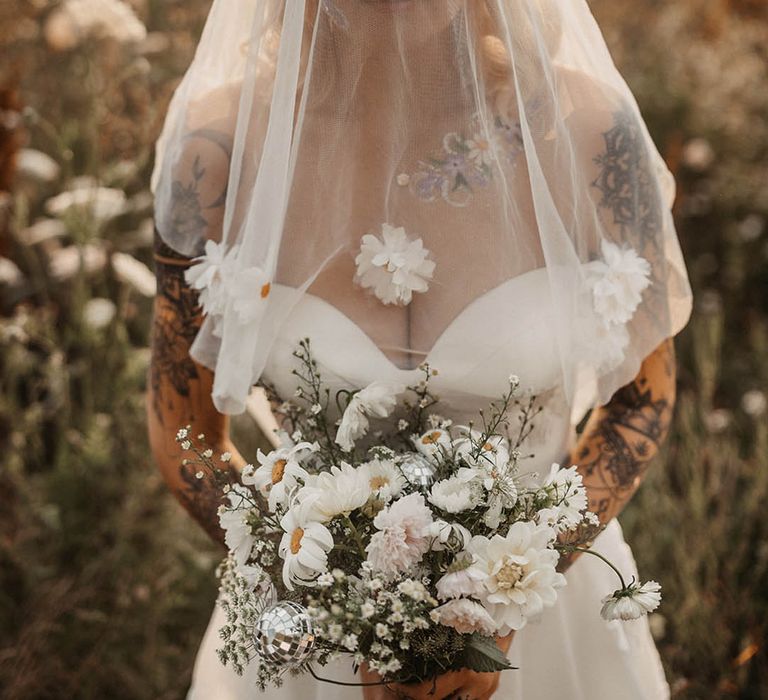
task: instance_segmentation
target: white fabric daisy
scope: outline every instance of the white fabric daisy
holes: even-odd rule
[[[403,228],[397,228],[385,223],[382,227],[381,238],[371,234],[365,234],[362,238],[360,251],[355,259],[357,270],[355,281],[363,287],[370,289],[385,304],[407,305],[411,302],[413,292],[426,292],[434,271],[435,263],[428,259],[429,251],[423,247],[422,238],[410,239]]]
[[[185,271],[185,279],[191,288],[199,292],[199,300],[205,314],[214,316],[223,314],[226,306],[227,294],[227,283],[234,271],[234,259],[237,253],[236,246],[227,251],[225,244],[209,240],[205,244],[205,254],[192,260],[194,264]]]
[[[587,284],[592,290],[594,307],[606,326],[627,323],[632,317],[641,301],[642,293],[649,285],[651,268],[650,263],[639,255],[631,248],[622,248],[606,239],[602,239],[601,246],[602,260],[596,260],[586,264]]]

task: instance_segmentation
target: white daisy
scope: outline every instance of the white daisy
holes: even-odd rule
[[[370,233],[363,236],[360,251],[354,260],[358,269],[354,280],[364,288],[372,289],[375,295],[385,304],[407,305],[411,301],[413,292],[426,292],[434,271],[435,263],[428,259],[429,251],[423,247],[421,237],[411,241],[403,228],[397,228],[385,223],[382,227],[382,239]]]
[[[380,499],[387,502],[398,496],[407,482],[403,475],[392,460],[376,458],[361,465],[360,469],[365,471],[371,492]]]
[[[282,518],[280,524],[284,532],[278,551],[284,562],[282,575],[284,583],[289,590],[294,590],[294,584],[307,585],[314,580],[317,575],[327,571],[327,554],[334,546],[332,535],[326,527],[312,518],[311,502],[295,504]]]
[[[442,428],[432,428],[421,435],[412,439],[413,444],[420,453],[428,457],[439,459],[445,454],[451,454],[453,448],[452,439],[449,432]]]
[[[270,510],[275,512],[278,506],[286,506],[289,495],[303,482],[310,476],[297,460],[318,448],[316,443],[303,442],[291,447],[283,447],[273,450],[266,455],[259,449],[257,453],[257,459],[260,466],[255,470],[251,464],[245,467],[241,475],[241,480],[244,484],[255,486],[263,496],[267,497]]]

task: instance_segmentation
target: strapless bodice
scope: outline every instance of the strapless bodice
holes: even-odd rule
[[[571,438],[570,412],[558,382],[560,375],[555,338],[557,325],[540,300],[546,298],[548,287],[545,269],[536,269],[499,285],[470,303],[443,332],[424,359],[439,373],[430,380],[431,391],[441,400],[434,410],[458,423],[479,422],[478,412],[506,392],[510,374],[519,375],[522,388],[532,389],[544,409],[535,422],[535,428],[524,447],[536,456],[526,470],[538,470],[562,458]],[[292,354],[302,338],[308,337],[323,380],[333,393],[339,389],[359,389],[376,380],[413,385],[424,376],[419,368],[403,369],[396,366],[361,328],[332,304],[315,295],[307,293],[300,298],[284,321],[270,352],[263,376],[284,399],[293,396],[299,381],[291,371],[298,367],[298,361]],[[275,295],[290,294],[291,288],[276,284],[272,290]]]

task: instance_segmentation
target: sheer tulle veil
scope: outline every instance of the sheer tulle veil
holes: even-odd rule
[[[196,55],[173,98],[159,142],[153,180],[157,228],[164,241],[182,253],[203,257],[187,277],[200,291],[206,318],[191,350],[194,358],[215,370],[214,403],[224,413],[242,412],[250,387],[259,379],[282,322],[305,294],[315,294],[342,310],[398,367],[415,367],[468,304],[521,275],[546,274],[547,286],[540,303],[557,329],[558,375],[539,383],[562,386],[574,414],[607,399],[635,376],[644,357],[685,325],[691,311],[691,292],[671,213],[676,186],[584,0],[214,0]],[[504,322],[503,314],[488,320],[486,336],[466,339],[469,359],[479,365],[499,349],[493,329]],[[526,343],[526,328],[519,328],[519,343]]]

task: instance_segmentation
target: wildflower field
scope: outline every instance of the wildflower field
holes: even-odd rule
[[[10,700],[60,698],[168,699],[184,697],[195,653],[217,592],[213,571],[222,553],[192,523],[167,491],[148,453],[144,409],[151,304],[155,289],[152,268],[152,199],[148,190],[154,144],[171,94],[191,56],[211,0],[3,0],[0,4],[0,697]],[[656,577],[664,586],[664,602],[651,621],[676,699],[768,698],[768,351],[768,4],[759,0],[591,0],[620,70],[631,85],[654,137],[679,182],[675,216],[697,303],[690,325],[677,337],[679,390],[673,431],[647,481],[621,518],[643,575]],[[254,423],[247,417],[235,422],[236,444],[252,457],[261,441]]]

